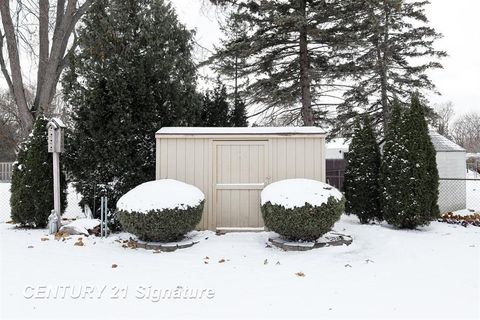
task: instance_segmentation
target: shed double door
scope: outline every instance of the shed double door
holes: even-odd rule
[[[213,169],[214,193],[214,210],[215,224],[218,229],[225,228],[259,228],[264,226],[260,208],[260,194],[267,180],[267,141],[213,141],[214,157]]]

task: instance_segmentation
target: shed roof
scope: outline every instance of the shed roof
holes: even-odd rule
[[[435,131],[430,131],[431,140],[437,152],[466,152],[466,150],[452,141],[440,134]]]
[[[327,133],[324,130],[318,127],[164,127],[156,132],[156,136],[167,135],[300,135],[323,134]]]

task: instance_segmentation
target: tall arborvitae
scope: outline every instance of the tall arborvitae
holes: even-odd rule
[[[413,229],[419,226],[427,225],[438,216],[438,172],[436,162],[436,153],[429,134],[424,109],[417,94],[413,94],[411,106],[405,115],[398,132],[394,132],[394,124],[388,129],[389,137],[386,143],[384,153],[384,165],[382,169],[384,192],[385,220],[396,227]],[[393,119],[397,118],[395,106]]]
[[[439,178],[436,160],[436,152],[430,137],[428,125],[425,118],[425,109],[420,100],[418,94],[413,94],[410,109],[406,123],[407,141],[407,147],[409,151],[410,161],[413,164],[411,168],[411,188],[412,192],[415,196],[415,203],[419,206],[416,210],[415,219],[418,225],[426,225],[439,216],[438,201],[438,196]]]
[[[379,175],[381,162],[380,151],[375,136],[369,116],[367,114],[357,117],[355,124],[354,133],[351,143],[347,159],[347,165],[345,173],[345,181],[346,213],[357,215],[361,223],[367,223],[376,220],[380,221],[383,220],[381,205],[381,197]]]
[[[47,130],[47,126],[48,120],[40,115],[35,122],[32,134],[20,146],[16,162],[14,163],[11,187],[11,196],[10,200],[11,208],[11,215],[14,222],[33,227],[42,228],[46,226],[48,221],[48,217],[53,209],[53,165],[52,154],[48,153]],[[61,197],[61,205],[63,211],[66,206],[66,192],[67,186],[65,176],[62,171],[60,179]]]
[[[228,100],[228,96],[226,91],[226,87],[221,83],[219,81],[214,89],[205,93],[203,98],[200,116],[201,121],[196,126],[217,127],[226,127],[230,126],[229,115],[230,106]]]
[[[385,220],[391,224],[396,225],[400,225],[403,218],[407,213],[411,204],[410,193],[406,186],[410,183],[409,168],[411,165],[409,159],[409,153],[406,144],[407,139],[404,125],[405,117],[400,104],[396,99],[393,106],[383,147],[383,153],[381,169],[382,203],[383,211]]]
[[[435,48],[435,41],[442,37],[430,25],[425,10],[430,1],[382,0],[355,0],[358,6],[355,12],[350,12],[355,17],[348,22],[348,33],[357,49],[351,51],[352,64],[353,68],[345,71],[351,72],[355,79],[353,87],[345,92],[345,100],[338,109],[337,131],[348,133],[355,116],[354,111],[359,108],[363,109],[372,116],[372,121],[380,128],[388,126],[391,105],[395,99],[399,99],[403,103],[407,104],[413,92],[420,90],[425,93],[435,91],[435,86],[428,75],[428,71],[442,67],[438,60],[447,54]]]
[[[77,49],[68,63],[63,81],[63,86],[66,99],[73,107],[73,126],[68,146],[69,169],[77,189],[83,196],[83,201],[93,207],[93,196],[99,202],[99,184],[111,183],[114,191],[109,194],[109,203],[114,204],[120,196],[139,184],[155,178],[155,131],[164,126],[187,126],[196,124],[200,100],[196,92],[196,67],[192,57],[193,42],[192,33],[179,21],[171,4],[163,0],[100,0],[95,2],[82,21],[77,40]],[[94,207],[99,208],[98,202]]]

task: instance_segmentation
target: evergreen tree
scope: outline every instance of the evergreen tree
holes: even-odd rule
[[[383,154],[381,168],[382,204],[384,216],[385,220],[391,224],[399,226],[407,213],[411,204],[410,193],[406,186],[410,183],[409,168],[411,165],[409,161],[409,154],[406,144],[407,139],[406,134],[404,121],[406,120],[399,101],[395,99],[389,121],[388,130],[386,131],[385,142],[383,146]]]
[[[352,53],[351,61],[354,68],[344,71],[352,73],[355,78],[355,85],[344,94],[345,101],[337,108],[338,118],[336,132],[348,133],[355,115],[355,111],[359,108],[364,110],[372,116],[372,122],[382,128],[387,128],[391,105],[394,99],[400,99],[402,103],[407,104],[413,92],[420,90],[424,92],[435,91],[435,86],[426,73],[433,69],[442,68],[439,59],[446,56],[446,52],[435,49],[434,42],[442,36],[428,25],[429,21],[425,13],[425,8],[430,1],[382,0],[357,0],[357,8],[354,19],[349,22],[350,27],[348,32],[352,41]],[[434,116],[433,111],[429,110],[429,116]]]
[[[388,129],[389,135],[388,144],[384,153],[384,166],[382,171],[384,190],[385,218],[387,222],[397,227],[413,229],[419,226],[427,225],[438,216],[439,212],[437,203],[438,199],[438,172],[436,162],[436,153],[430,137],[424,111],[425,107],[421,104],[418,94],[413,94],[411,106],[406,114],[397,134],[399,139],[395,144],[390,137],[395,135],[393,127]],[[398,117],[394,114],[393,119]]]
[[[230,107],[227,94],[226,87],[222,84],[219,81],[217,85],[212,91],[208,91],[204,94],[200,118],[201,122],[198,126],[217,127],[226,127],[230,125],[229,116],[229,111]]]
[[[14,164],[11,185],[11,196],[10,200],[11,210],[11,214],[13,221],[22,225],[31,227],[42,228],[46,226],[48,221],[48,217],[54,208],[53,197],[53,162],[52,155],[48,152],[47,131],[47,127],[48,120],[42,116],[38,116],[31,135],[20,145],[17,160]],[[63,211],[67,205],[66,198],[67,186],[65,175],[61,172],[60,182],[61,194],[61,205]]]
[[[382,221],[383,219],[381,204],[380,182],[379,178],[381,159],[379,149],[369,116],[366,114],[358,116],[355,122],[354,134],[351,142],[347,160],[347,165],[345,173],[345,183],[344,183],[346,202],[346,213],[357,215],[361,223],[367,223],[374,220]]]
[[[161,0],[99,0],[94,3],[83,19],[82,26],[78,32],[77,49],[68,63],[63,81],[64,95],[73,108],[73,125],[68,146],[69,170],[78,190],[83,196],[83,203],[99,208],[99,184],[111,183],[113,189],[109,196],[109,203],[115,204],[119,197],[137,185],[155,178],[155,131],[164,126],[183,126],[194,125],[198,120],[200,101],[196,91],[196,68],[192,58],[192,32],[179,22],[171,3]],[[94,197],[97,203],[93,205]]]
[[[229,118],[229,122],[232,127],[247,127],[248,125],[246,107],[245,103],[240,97],[236,96],[234,99],[234,103]]]
[[[235,3],[228,18],[228,25],[235,27],[226,29],[226,39],[211,59],[220,73],[230,79],[234,78],[249,79],[249,83],[242,88],[241,95],[247,99],[247,104],[259,104],[271,120],[308,125],[319,125],[328,121],[326,117],[329,105],[337,105],[338,96],[334,97],[338,82],[347,73],[343,70],[350,65],[344,59],[352,54],[342,49],[349,44],[349,36],[346,32],[347,19],[351,19],[357,7],[356,1],[320,1],[298,0],[279,1],[273,0],[258,1],[240,0],[236,1],[226,0],[212,0],[216,4]]]

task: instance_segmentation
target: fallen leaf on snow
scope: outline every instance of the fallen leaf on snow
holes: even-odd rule
[[[300,272],[295,273],[295,275],[296,275],[300,277],[305,277],[305,274],[304,273],[300,271]]]
[[[29,248],[33,248],[35,247],[31,245],[29,246],[27,247]]]
[[[112,268],[116,268],[119,266],[116,264],[112,264],[111,268],[112,266]]]
[[[46,241],[51,240],[47,237],[43,237],[42,239],[41,237],[41,241]]]
[[[74,243],[74,246],[84,246],[84,244],[82,240],[81,239],[80,237],[76,243]]]
[[[204,259],[206,260],[210,259],[207,255]]]
[[[224,260],[223,258],[219,260],[218,263],[224,263],[225,262],[225,258]]]

